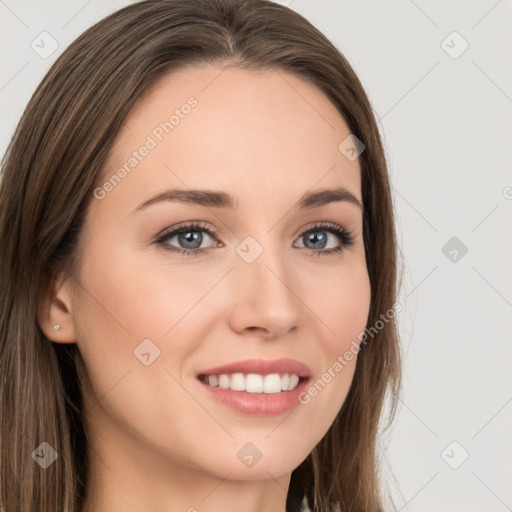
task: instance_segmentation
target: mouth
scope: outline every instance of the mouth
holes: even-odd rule
[[[311,379],[311,373],[308,367],[304,364],[292,359],[265,360],[260,359],[249,359],[203,370],[195,376],[200,386],[210,398],[236,411],[247,415],[266,416],[275,415],[290,411],[301,403],[300,396],[305,393]]]
[[[224,375],[230,379],[234,376],[235,383],[241,383],[240,373],[245,379],[249,378],[249,381],[259,382],[257,377],[252,376],[265,377],[278,374],[282,379],[284,375],[295,378],[309,378],[311,374],[309,367],[303,363],[293,359],[285,358],[271,360],[261,359],[249,359],[233,362],[203,370],[195,376],[204,378],[207,377],[210,382],[215,382],[215,378],[210,380],[210,375],[219,379]],[[220,382],[225,382],[225,378]],[[277,379],[275,376],[271,379]]]
[[[294,390],[299,384],[310,379],[307,377],[301,377],[293,373],[273,373],[264,375],[255,373],[249,373],[245,374],[238,371],[237,373],[216,375],[212,374],[208,375],[204,374],[200,374],[197,378],[204,383],[212,387],[216,387],[221,389],[251,393],[262,393],[269,394],[280,393]]]

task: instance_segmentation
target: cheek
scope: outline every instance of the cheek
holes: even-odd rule
[[[110,237],[106,236],[100,237],[91,245],[80,276],[82,294],[80,300],[78,313],[82,319],[81,328],[84,339],[92,340],[88,344],[102,343],[105,350],[111,349],[117,351],[124,346],[132,349],[144,339],[170,339],[173,328],[187,319],[189,313],[218,278],[216,269],[199,271],[189,265],[186,269],[183,262],[173,255],[174,263],[170,264],[160,255],[156,258],[148,252],[136,251],[126,246],[126,241],[116,239],[113,232]],[[99,340],[102,335],[103,341]]]
[[[309,276],[305,279],[309,281],[307,299],[319,323],[323,325],[323,334],[320,338],[324,345],[324,353],[332,355],[346,349],[353,339],[358,340],[357,335],[364,331],[368,318],[371,299],[371,287],[364,259],[356,260],[345,266],[340,265],[339,271],[335,272],[331,271],[325,272],[323,276],[317,275],[312,280]]]
[[[168,279],[154,267],[141,268],[132,261],[118,259],[116,264],[101,258],[91,258],[84,267],[82,273],[82,292],[79,296],[77,321],[78,345],[85,364],[85,397],[89,419],[97,432],[111,434],[112,424],[120,425],[163,451],[172,451],[171,442],[174,438],[187,439],[204,414],[183,384],[183,366],[194,346],[187,341],[194,338],[194,330],[186,313],[202,294],[193,278],[179,278],[172,288]],[[176,449],[174,455],[185,463],[190,455]],[[210,437],[214,435],[216,423],[206,429]]]
[[[156,432],[154,411],[158,411],[167,426],[174,421],[176,408],[183,412],[197,407],[188,394],[176,381],[183,382],[184,375],[188,376],[189,357],[208,334],[203,325],[207,316],[219,311],[218,296],[202,299],[223,273],[222,269],[210,267],[206,264],[183,270],[184,265],[170,264],[163,259],[148,261],[116,250],[116,244],[105,245],[101,251],[92,246],[80,276],[81,284],[76,317],[78,338],[77,344],[84,360],[93,402],[101,399],[101,404],[125,424],[137,425],[141,432]],[[170,409],[161,404],[165,395]]]
[[[316,337],[319,341],[318,351],[321,362],[316,376],[300,399],[305,408],[319,413],[310,415],[318,430],[325,433],[332,423],[344,402],[350,388],[356,367],[361,335],[365,330],[367,324],[371,298],[371,287],[364,260],[336,273],[331,273],[329,279],[323,281],[326,286],[311,288],[312,293],[308,294],[308,303],[314,311],[321,334]],[[317,279],[318,285],[323,280]]]

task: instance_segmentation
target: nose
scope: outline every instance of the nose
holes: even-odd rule
[[[241,334],[245,331],[251,334],[257,334],[265,339],[276,339],[285,337],[298,326],[299,316],[304,305],[300,283],[290,266],[286,265],[282,251],[265,248],[256,260],[250,263],[241,258],[236,261],[234,270],[230,273],[230,280],[232,303],[230,321],[232,329]]]

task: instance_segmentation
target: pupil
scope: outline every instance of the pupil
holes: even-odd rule
[[[202,240],[202,236],[200,232],[195,231],[191,232],[183,233],[179,235],[179,241],[185,248],[192,249],[198,248],[201,244]]]
[[[325,232],[321,231],[310,234],[308,238],[312,241],[315,246],[314,248],[318,249],[319,248],[324,248],[326,244],[326,237],[327,239]],[[321,233],[320,237],[319,235],[318,237],[317,233]]]

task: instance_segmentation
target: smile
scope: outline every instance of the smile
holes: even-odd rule
[[[199,375],[199,379],[210,386],[235,391],[245,391],[249,393],[278,393],[295,389],[299,382],[300,378],[297,374],[283,374],[275,373],[264,375],[253,373],[243,374],[245,373],[235,373],[231,374],[209,375]]]

